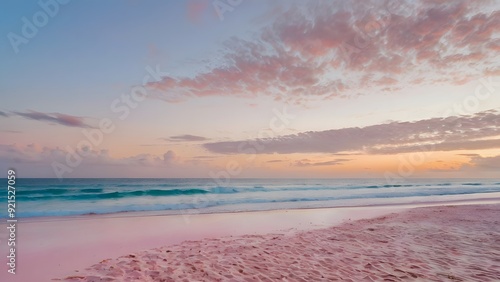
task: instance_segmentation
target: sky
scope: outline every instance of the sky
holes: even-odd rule
[[[0,99],[0,170],[16,169],[18,177],[72,178],[77,177],[194,177],[220,179],[255,177],[270,178],[348,178],[361,177],[400,180],[411,178],[497,177],[500,167],[500,1],[494,1],[389,0],[343,1],[188,0],[184,1],[100,1],[38,0],[40,1],[0,1]]]

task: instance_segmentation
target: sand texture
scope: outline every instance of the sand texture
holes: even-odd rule
[[[471,205],[416,208],[401,213],[370,219],[348,222],[331,228],[282,234],[252,235],[184,242],[178,245],[152,249],[102,261],[73,275],[60,279],[66,281],[350,281],[500,281],[500,205]]]

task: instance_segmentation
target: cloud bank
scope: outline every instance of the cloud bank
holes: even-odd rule
[[[483,170],[497,170],[497,172],[500,168],[500,154],[499,156],[489,157],[484,157],[476,156],[472,157],[471,162],[471,163],[475,168],[479,168]]]
[[[169,150],[161,156],[157,156],[149,154],[141,154],[124,158],[114,158],[110,156],[108,150],[99,150],[73,151],[64,150],[58,147],[53,148],[32,144],[24,146],[14,144],[10,145],[0,144],[0,161],[14,164],[21,163],[43,164],[49,166],[54,162],[58,162],[64,165],[68,164],[68,157],[73,163],[76,160],[74,156],[78,153],[78,158],[81,158],[83,164],[97,165],[120,166],[136,165],[145,166],[161,166],[173,164],[178,162],[179,158],[174,151]]]
[[[468,150],[500,148],[500,111],[491,110],[471,115],[429,119],[411,122],[394,122],[364,127],[356,127],[319,131],[313,131],[265,139],[217,142],[207,143],[203,145],[210,152],[222,154],[262,154],[315,153],[360,152],[370,154],[392,154],[435,150],[436,151]]]

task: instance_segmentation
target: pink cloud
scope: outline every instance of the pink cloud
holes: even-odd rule
[[[388,85],[397,84],[398,81],[396,79],[389,77],[386,76],[374,82],[377,84],[382,85]]]
[[[343,97],[357,94],[362,89],[394,91],[400,82],[411,81],[418,83],[431,83],[437,79],[450,84],[461,84],[493,72],[487,70],[498,68],[498,37],[500,22],[500,11],[484,12],[492,9],[489,1],[477,1],[473,3],[466,1],[427,1],[405,2],[399,6],[390,7],[383,1],[349,2],[343,1],[331,1],[305,7],[294,7],[278,13],[271,24],[265,27],[250,40],[233,38],[225,43],[225,50],[218,66],[190,77],[169,76],[148,85],[162,94],[154,97],[171,102],[177,102],[190,97],[221,96],[254,97],[261,95],[270,96],[279,101],[301,103],[310,99]],[[459,72],[464,75],[458,78],[449,73]]]
[[[485,70],[485,74],[488,76],[500,76],[500,68],[496,68],[498,69],[487,69]]]

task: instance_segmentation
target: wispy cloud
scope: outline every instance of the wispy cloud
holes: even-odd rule
[[[148,85],[160,93],[157,98],[176,102],[191,97],[228,95],[242,97],[254,97],[258,95],[268,95],[275,99],[298,103],[314,98],[327,98],[357,95],[361,89],[369,90],[394,91],[409,83],[432,83],[438,81],[453,84],[462,84],[483,75],[498,75],[498,52],[500,45],[498,30],[500,23],[500,12],[492,7],[493,1],[396,1],[392,3],[400,6],[388,8],[387,1],[372,0],[360,2],[340,1],[321,1],[307,7],[294,7],[277,15],[276,20],[264,28],[251,39],[234,38],[225,43],[223,54],[216,67],[190,77],[169,76]]]
[[[210,140],[210,139],[200,136],[186,134],[184,135],[172,136],[168,138],[161,138],[162,140],[171,141],[184,141],[188,142],[195,141],[205,141]]]
[[[26,112],[11,112],[12,115],[20,116],[28,119],[58,124],[71,127],[78,127],[87,128],[92,126],[86,123],[85,118],[66,114],[58,113],[45,113],[34,111],[30,111]]]
[[[332,166],[341,165],[351,160],[352,159],[337,159],[329,161],[319,162],[314,162],[308,159],[305,159],[297,161],[292,165],[301,167],[316,166]]]
[[[203,144],[205,148],[214,153],[229,154],[243,154],[248,152],[264,154],[278,153],[282,154],[293,153],[322,153],[359,152],[370,154],[393,154],[426,150],[449,151],[454,150],[500,148],[500,112],[491,110],[466,116],[458,116],[442,118],[434,118],[411,122],[393,122],[385,124],[374,125],[360,128],[354,127],[321,131],[313,131],[267,139],[217,142]],[[246,150],[252,144],[261,144],[258,150]]]
[[[9,116],[6,112],[0,111],[0,116],[7,117]]]
[[[477,157],[481,155],[477,154],[458,154],[459,156],[472,157]]]
[[[280,163],[286,161],[284,160],[271,160],[267,161],[267,163]]]

